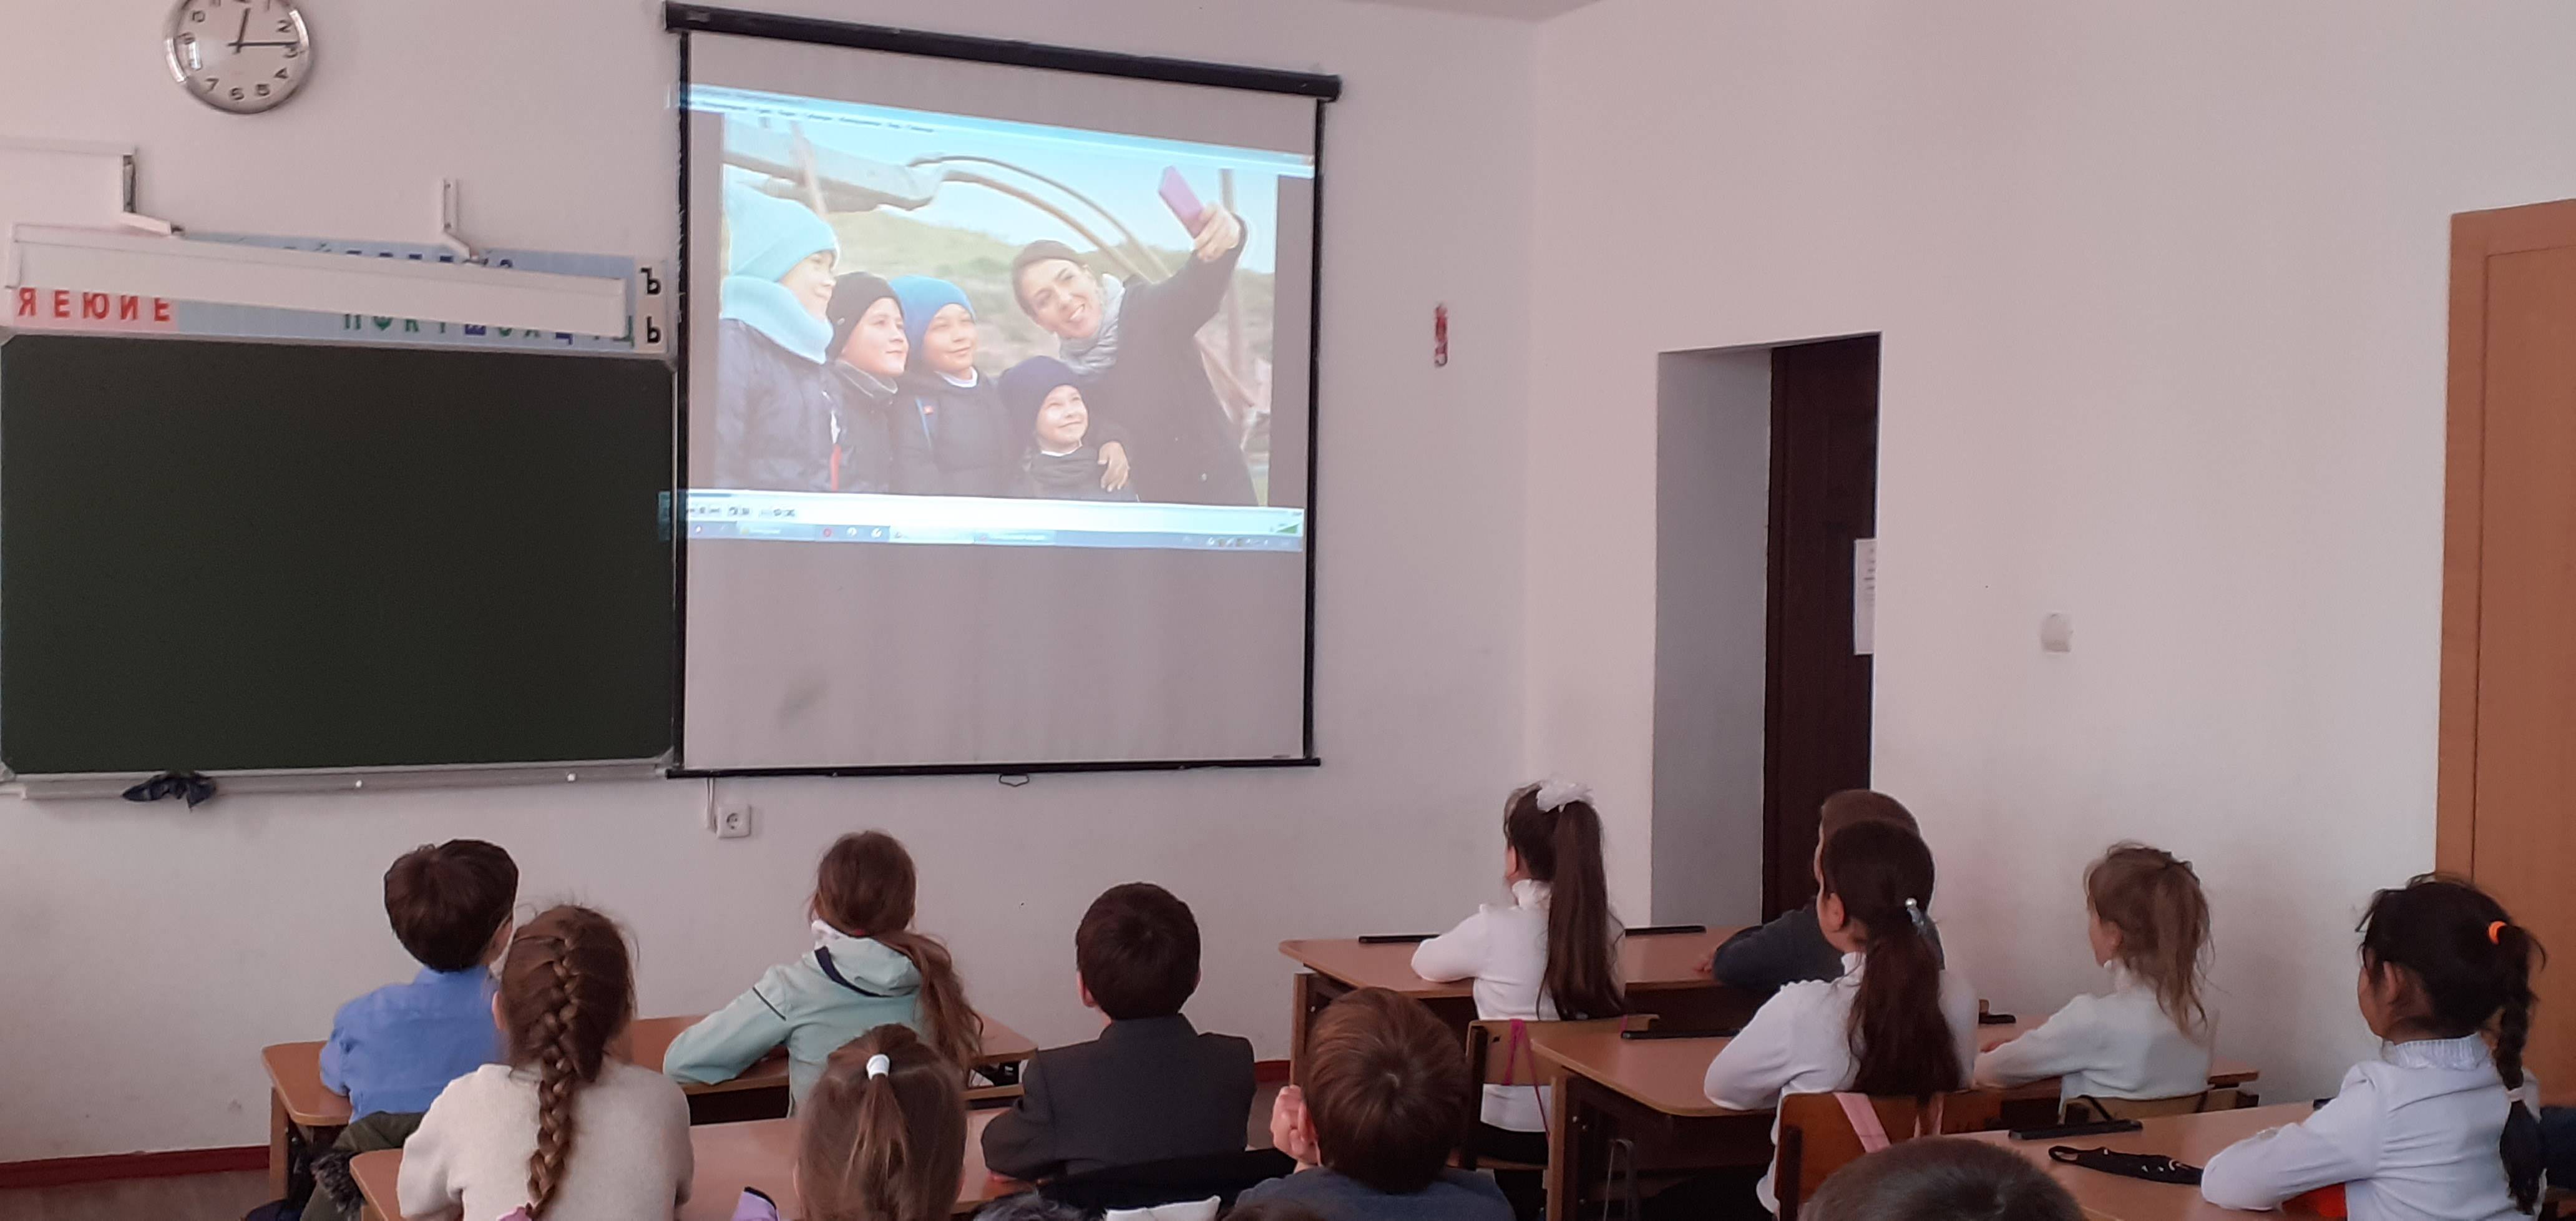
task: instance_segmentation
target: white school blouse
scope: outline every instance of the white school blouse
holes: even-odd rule
[[[547,1221],[668,1221],[689,1195],[694,1172],[688,1105],[680,1086],[662,1074],[610,1059],[595,1081],[574,1094],[574,1141],[562,1179],[546,1213]],[[493,1221],[529,1202],[528,1167],[537,1139],[537,1088],[534,1074],[489,1064],[449,1084],[429,1108],[417,1132],[406,1143],[397,1183],[399,1206],[406,1216],[424,1221]]]
[[[2116,960],[2105,966],[2111,988],[2106,994],[2077,996],[2043,1024],[1977,1058],[1974,1085],[2002,1089],[2056,1076],[2062,1078],[2061,1103],[2085,1096],[2109,1099],[2158,1099],[2200,1094],[2208,1089],[2212,1055],[2208,1041],[2189,1036],[2164,1010],[2154,991]]]
[[[1832,982],[1795,982],[1778,991],[1713,1059],[1704,1076],[1704,1093],[1714,1104],[1738,1110],[1774,1109],[1783,1095],[1849,1090],[1858,1069],[1847,1039],[1849,1018],[1867,962],[1862,954],[1849,953],[1843,956],[1844,974]],[[1978,1038],[1976,990],[1958,970],[1942,972],[1939,997],[1943,1017],[1951,1029],[1963,1084],[1975,1063]],[[1765,1209],[1777,1213],[1772,1166],[1767,1166],[1756,1192]],[[1772,1136],[1776,1146],[1780,1126],[1775,1114]]]
[[[2298,1193],[2343,1183],[2351,1221],[2500,1221],[2517,1216],[2499,1153],[2499,1141],[2513,1098],[2502,1083],[2482,1035],[2456,1039],[2415,1041],[2386,1045],[2380,1059],[2351,1068],[2335,1098],[2302,1122],[2274,1128],[2234,1144],[2210,1159],[2201,1184],[2206,1200],[2227,1208],[2268,1209]],[[2537,1096],[2536,1083],[2525,1077],[2526,1103]]]
[[[1546,966],[1550,885],[1525,879],[1512,883],[1512,906],[1485,905],[1450,931],[1419,945],[1411,962],[1416,974],[1438,983],[1472,978],[1472,993],[1479,1019],[1552,1021],[1561,1016],[1552,999],[1541,995]],[[1527,1132],[1545,1131],[1546,1092],[1528,1083],[1509,1086],[1485,1085],[1481,1114],[1484,1122],[1500,1129]]]

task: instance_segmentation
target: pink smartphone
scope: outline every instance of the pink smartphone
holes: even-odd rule
[[[1160,180],[1159,195],[1193,237],[1197,235],[1205,216],[1205,208],[1176,167],[1166,167]]]

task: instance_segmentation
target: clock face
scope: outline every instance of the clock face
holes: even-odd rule
[[[175,80],[196,99],[227,112],[254,113],[274,108],[297,90],[312,70],[312,45],[305,22],[293,0],[178,0],[169,17],[166,39],[168,63]]]

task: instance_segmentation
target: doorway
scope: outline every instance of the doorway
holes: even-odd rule
[[[1665,353],[1659,360],[1652,918],[1657,923],[1745,924],[1809,900],[1818,806],[1828,793],[1869,783],[1871,677],[1864,609],[1856,597],[1856,549],[1875,535],[1878,337],[1864,336],[1787,345]]]
[[[1764,830],[1765,919],[1811,900],[1820,805],[1832,792],[1869,785],[1873,663],[1856,580],[1858,550],[1875,536],[1880,341],[1872,335],[1774,349]]]
[[[2477,880],[2563,961],[2576,947],[2576,802],[2576,602],[2576,434],[2576,200],[2454,216],[2437,806],[2437,865]],[[2536,1023],[2525,1063],[2544,1081],[2576,1079],[2576,1044],[2564,1022]],[[2576,971],[2562,967],[2535,980],[2542,1014],[2576,1009]]]

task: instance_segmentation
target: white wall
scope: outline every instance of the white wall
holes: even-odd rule
[[[951,938],[977,1003],[1042,1041],[1083,1037],[1087,1022],[1071,994],[1070,927],[1093,893],[1117,881],[1158,878],[1194,902],[1207,935],[1206,981],[1193,1015],[1283,1053],[1289,970],[1278,939],[1433,926],[1494,889],[1500,800],[1520,776],[1518,712],[1531,26],[1338,2],[1013,0],[928,10],[898,3],[804,0],[784,6],[823,15],[1123,50],[1339,72],[1349,88],[1328,121],[1318,588],[1318,770],[1047,778],[1013,791],[984,778],[742,783],[763,814],[756,838],[719,844],[697,829],[702,786],[668,783],[317,798],[231,797],[195,812],[108,802],[0,804],[0,1061],[9,1071],[0,1160],[260,1142],[266,1119],[259,1045],[321,1036],[338,1001],[407,971],[381,917],[379,874],[397,853],[423,841],[470,834],[504,842],[524,864],[528,897],[583,896],[629,920],[641,943],[643,1008],[661,1013],[714,1007],[805,940],[800,908],[814,858],[839,831],[884,825],[908,840],[926,871],[922,926]],[[422,239],[440,176],[463,181],[469,234],[487,244],[667,255],[676,241],[673,54],[649,0],[441,0],[434,20],[407,6],[357,2],[317,8],[318,70],[306,94],[268,117],[226,118],[185,98],[163,75],[157,46],[164,0],[102,0],[97,4],[12,6],[0,59],[0,132],[140,144],[145,208],[200,229]],[[1429,367],[1429,311],[1451,303],[1455,359]]]
[[[1652,919],[1658,923],[1751,924],[1760,920],[1767,673],[1771,353],[1756,349],[1662,353],[1657,362],[1656,553],[1652,806]]]
[[[2351,1003],[2352,921],[2370,891],[2432,863],[2448,215],[2576,194],[2576,76],[2564,70],[2576,9],[2539,0],[2461,7],[2414,0],[2053,4],[2011,2],[1606,0],[1544,25],[1539,38],[1536,350],[1581,355],[1537,362],[1531,421],[1527,740],[1536,763],[1593,777],[1616,816],[1617,892],[1633,905],[1649,879],[1636,843],[1650,789],[1656,352],[1868,331],[1885,333],[1874,780],[1920,811],[1944,869],[1938,913],[1999,1007],[2041,1012],[2094,980],[2080,925],[2079,867],[2115,837],[2142,836],[2194,859],[2214,896],[2222,1050],[2261,1064],[2268,1096],[2311,1097],[2371,1048]],[[2043,657],[2035,628],[2052,609],[2074,616],[2075,652]]]

